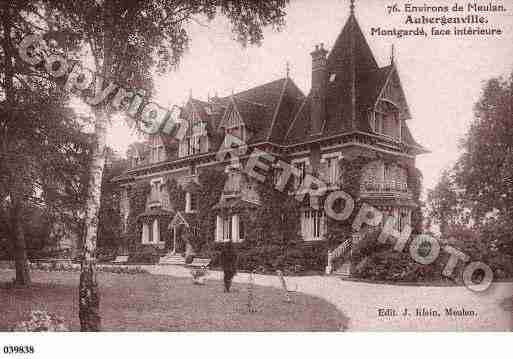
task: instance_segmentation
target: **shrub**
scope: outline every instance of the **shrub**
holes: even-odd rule
[[[284,253],[282,247],[275,245],[268,245],[246,249],[238,250],[238,269],[250,271],[255,270],[265,273],[276,270],[276,259]]]
[[[102,248],[98,248],[97,255],[97,259],[99,263],[111,262],[111,261],[115,260],[115,259],[117,255],[117,248],[108,247],[104,247]]]
[[[193,262],[195,255],[191,254],[189,254],[185,256],[185,264],[191,264]]]
[[[29,318],[26,320],[16,324],[12,329],[12,331],[23,332],[28,332],[49,331],[51,332],[68,331],[68,329],[63,319],[53,314],[50,314],[44,311],[32,311]]]
[[[419,282],[427,282],[438,281],[446,279],[442,277],[442,273],[445,261],[438,259],[433,263],[428,265],[419,264],[413,260],[408,252],[399,252],[392,250],[387,250],[371,254],[367,257],[363,258],[361,262],[356,263],[356,269],[353,273],[355,277],[373,280],[390,281]]]
[[[160,256],[157,249],[153,246],[150,245],[146,246],[140,246],[130,253],[128,261],[130,263],[153,264],[159,263]]]
[[[204,248],[199,252],[198,257],[201,258],[208,258],[211,260],[210,265],[210,267],[219,267],[220,265],[220,258],[221,250],[217,248],[214,246],[204,246]]]

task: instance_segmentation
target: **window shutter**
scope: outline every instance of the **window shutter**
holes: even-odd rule
[[[232,238],[234,242],[238,242],[239,240],[239,216],[237,215],[233,215],[232,218],[232,235],[233,233]]]
[[[220,216],[217,216],[216,221],[216,240],[217,242],[221,242],[223,238],[222,239],[223,234],[223,230],[222,225],[223,227],[223,222]]]

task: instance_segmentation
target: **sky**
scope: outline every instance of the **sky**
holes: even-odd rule
[[[473,116],[473,105],[479,98],[484,81],[494,77],[505,76],[513,70],[513,0],[502,1],[508,11],[501,13],[488,13],[489,26],[502,28],[503,35],[494,37],[481,36],[465,37],[448,36],[442,37],[413,37],[371,36],[371,27],[394,28],[404,28],[405,13],[388,15],[387,6],[393,2],[383,0],[357,0],[355,12],[358,21],[379,65],[384,66],[390,64],[391,46],[395,47],[394,56],[412,116],[408,124],[416,140],[432,152],[417,157],[417,167],[422,171],[424,178],[424,188],[432,188],[438,180],[441,170],[453,164],[458,157],[458,141],[464,135]],[[290,76],[306,95],[309,91],[311,80],[311,52],[316,44],[323,43],[329,51],[349,16],[349,0],[292,0],[287,8],[286,25],[280,33],[266,28],[262,46],[244,48],[235,41],[227,20],[220,17],[211,22],[192,23],[189,27],[191,43],[177,70],[162,77],[156,77],[156,102],[164,106],[182,105],[192,92],[193,97],[206,100],[209,94],[223,96],[284,77],[286,73],[286,62],[290,64]],[[124,155],[129,144],[137,139],[136,135],[124,125],[123,121],[115,121],[109,130],[108,144]],[[421,2],[409,1],[396,1],[401,6],[408,2],[420,5],[454,5],[455,1],[434,1],[426,0]],[[454,13],[446,16],[462,16]]]

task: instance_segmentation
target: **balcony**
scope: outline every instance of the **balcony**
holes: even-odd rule
[[[147,207],[150,208],[161,207],[162,205],[162,201],[160,193],[155,193],[152,191],[149,195],[147,201]]]
[[[411,193],[409,191],[406,183],[397,181],[389,180],[391,181],[370,182],[370,181],[362,183],[360,188],[362,197],[366,197],[411,197]]]

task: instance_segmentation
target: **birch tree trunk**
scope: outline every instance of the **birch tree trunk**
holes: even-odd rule
[[[107,113],[105,109],[99,109],[95,111],[95,136],[96,142],[92,149],[92,158],[89,170],[89,176],[88,191],[86,203],[85,231],[79,288],[79,315],[81,327],[81,331],[101,331],[100,296],[98,286],[96,266],[96,251],[98,224],[102,178],[105,161],[105,151],[107,131]]]

